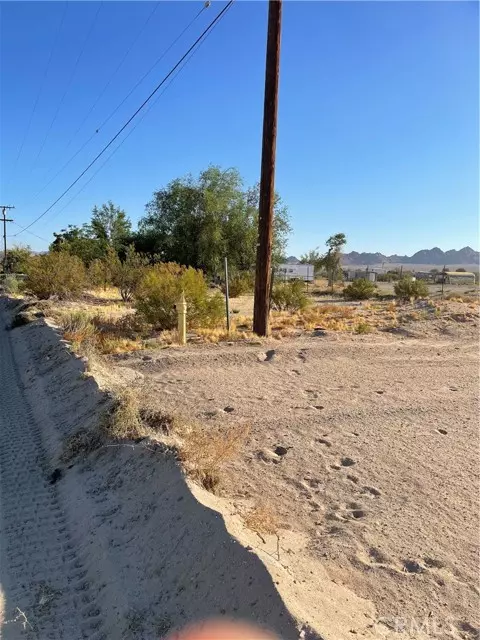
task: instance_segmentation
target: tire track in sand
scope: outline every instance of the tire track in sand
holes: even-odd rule
[[[35,421],[33,412],[25,397],[11,349],[9,332],[2,327],[0,331],[0,549],[1,583],[5,610],[1,636],[6,640],[25,638],[56,640],[103,639],[102,618],[82,563],[73,545],[55,484],[50,483],[50,474],[39,428]]]

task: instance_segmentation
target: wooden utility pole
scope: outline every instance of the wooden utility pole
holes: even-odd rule
[[[13,219],[8,219],[6,216],[6,211],[10,209],[14,209],[14,206],[4,205],[0,205],[1,210],[2,208],[3,232],[4,247],[3,264],[3,269],[4,275],[7,271],[7,243],[6,222],[13,222]]]
[[[268,30],[266,62],[263,132],[259,208],[259,217],[254,307],[253,331],[260,336],[267,336],[269,331],[269,306],[271,275],[271,263],[273,224],[274,187],[277,121],[278,93],[281,29],[282,0],[269,0]]]

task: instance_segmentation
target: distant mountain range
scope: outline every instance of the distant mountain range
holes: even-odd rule
[[[378,265],[391,263],[402,264],[419,264],[437,265],[441,266],[446,265],[469,265],[478,264],[480,260],[480,252],[476,251],[469,247],[465,247],[459,250],[449,250],[445,252],[435,246],[434,248],[421,250],[410,256],[393,255],[389,256],[379,253],[361,253],[354,251],[344,254],[342,260],[343,265]]]

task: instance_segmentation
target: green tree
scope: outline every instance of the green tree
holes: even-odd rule
[[[75,256],[79,257],[87,267],[93,260],[102,258],[105,253],[105,249],[100,240],[91,236],[91,233],[88,225],[84,224],[83,226],[69,225],[66,229],[62,229],[59,233],[54,233],[55,239],[50,246],[50,251],[57,252],[65,252]]]
[[[334,284],[341,272],[341,262],[342,250],[346,243],[347,242],[345,234],[341,233],[337,233],[329,238],[326,242],[328,249],[322,260],[322,263],[326,270],[328,279],[328,283],[331,287],[333,292]]]
[[[124,245],[125,240],[131,233],[131,223],[127,216],[126,212],[119,207],[115,206],[111,200],[107,203],[101,205],[101,207],[94,206],[90,223],[87,227],[90,237],[94,238],[102,242],[102,244],[113,247],[117,252],[121,250]]]
[[[317,248],[310,250],[304,254],[302,254],[300,259],[301,263],[308,264],[313,264],[315,272],[322,268],[324,259],[324,255],[320,252],[318,246]]]
[[[228,257],[231,272],[251,270],[255,263],[258,226],[258,208],[259,192],[258,185],[245,190],[239,172],[235,169],[224,170],[216,166],[211,166],[195,178],[190,175],[172,181],[164,188],[154,192],[153,199],[146,205],[146,214],[140,221],[139,232],[134,238],[136,248],[152,256],[157,253],[164,262],[174,262],[200,269],[211,275],[218,275],[222,272],[224,255]],[[290,230],[286,208],[277,195],[275,205],[274,240],[274,259],[278,259],[284,251],[287,237]]]

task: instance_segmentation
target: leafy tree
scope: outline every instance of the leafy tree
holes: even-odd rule
[[[108,204],[104,204],[100,207],[94,206],[90,223],[86,223],[81,226],[69,225],[59,233],[54,233],[55,239],[49,248],[53,251],[65,251],[80,258],[87,267],[95,260],[105,258],[110,248],[118,253],[126,244],[127,237],[131,234],[131,224],[124,211],[109,201]]]
[[[164,188],[154,192],[153,198],[146,206],[146,214],[139,223],[139,232],[134,238],[136,248],[152,256],[157,253],[164,262],[174,262],[203,270],[212,276],[222,273],[224,256],[228,256],[231,273],[250,270],[255,263],[258,228],[258,212],[259,190],[258,185],[244,191],[240,173],[235,169],[224,170],[216,166],[211,166],[195,178],[190,175],[172,181]],[[274,259],[279,259],[284,250],[287,236],[290,230],[286,208],[277,195],[275,204],[274,243]]]
[[[322,260],[323,265],[327,271],[328,283],[332,288],[341,271],[341,260],[342,250],[347,241],[344,233],[337,233],[329,238],[326,242],[328,249]]]
[[[125,238],[131,234],[131,223],[124,210],[114,205],[112,201],[108,201],[108,203],[104,204],[100,207],[94,206],[90,223],[87,227],[89,235],[93,238],[100,240],[105,245],[113,247],[118,252],[124,244]]]
[[[105,248],[98,239],[91,237],[89,226],[85,224],[81,227],[74,225],[68,225],[67,229],[63,229],[58,233],[54,233],[55,239],[50,246],[50,251],[57,252],[66,252],[81,259],[84,265],[88,266],[93,260],[102,258],[105,252]]]
[[[302,263],[311,264],[314,266],[314,272],[318,271],[323,265],[324,255],[321,254],[318,247],[317,248],[310,250],[304,254],[302,254],[300,260]]]

